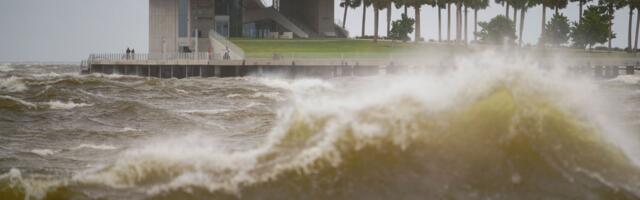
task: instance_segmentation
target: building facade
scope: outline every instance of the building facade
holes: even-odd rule
[[[331,37],[346,36],[334,22],[334,0],[273,0],[272,5],[267,7],[261,0],[149,0],[149,53],[204,52],[210,50],[215,44],[210,39],[210,34],[220,38],[237,37],[260,38],[294,37],[298,38]]]

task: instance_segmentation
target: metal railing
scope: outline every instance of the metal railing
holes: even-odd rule
[[[208,52],[200,52],[198,53],[163,53],[141,54],[136,54],[114,53],[107,53],[91,54],[88,59],[89,62],[98,60],[103,61],[136,61],[159,60],[212,60],[223,57],[220,55],[209,54]]]

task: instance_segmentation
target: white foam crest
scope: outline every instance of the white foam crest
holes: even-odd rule
[[[609,80],[611,82],[619,82],[625,84],[631,85],[635,85],[640,84],[640,76],[632,75],[619,75],[619,76],[613,79]]]
[[[0,98],[8,99],[19,103],[32,109],[37,108],[37,105],[15,97],[9,96],[0,95]]]
[[[4,79],[0,79],[0,90],[2,90],[10,92],[21,92],[26,90],[27,88],[22,79],[14,76],[11,76],[11,77]]]
[[[53,150],[49,149],[35,149],[31,150],[31,152],[32,153],[45,157],[50,156],[57,153],[58,151]]]
[[[0,72],[9,72],[14,70],[15,69],[7,65],[0,65]]]
[[[289,80],[277,79],[263,78],[258,80],[260,83],[269,87],[289,90],[295,92],[301,92],[322,91],[329,90],[335,88],[332,84],[326,81],[319,79],[301,79]]]
[[[88,149],[105,150],[115,150],[119,148],[117,147],[112,145],[102,144],[82,144],[72,148],[72,150],[76,150],[88,148]]]
[[[69,102],[55,101],[51,101],[46,103],[45,104],[49,106],[50,109],[59,110],[66,110],[82,107],[92,106],[92,104],[80,103]]]
[[[18,188],[23,190],[25,194],[24,199],[44,199],[51,188],[54,188],[61,185],[65,184],[64,182],[60,181],[37,180],[35,179],[25,179],[22,175],[21,171],[15,168],[11,168],[9,172],[5,174],[0,174],[0,182],[8,182],[12,190]]]

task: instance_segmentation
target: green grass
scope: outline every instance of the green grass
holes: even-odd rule
[[[340,39],[305,39],[283,40],[232,38],[231,41],[243,49],[248,57],[271,57],[275,53],[285,57],[314,57],[318,58],[335,57],[373,57],[391,54],[397,54],[421,52],[432,52],[458,54],[459,53],[471,52],[496,46],[482,45],[476,45],[464,46],[439,43],[423,43],[380,41],[375,43],[370,40]],[[578,49],[564,48],[549,48],[541,49],[535,47],[523,49],[538,55],[543,55],[561,53],[565,53],[572,56],[587,57],[639,57],[635,54],[631,54],[620,51],[587,51]]]

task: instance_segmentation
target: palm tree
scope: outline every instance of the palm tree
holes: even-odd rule
[[[616,10],[626,6],[628,4],[628,0],[599,0],[599,4],[607,7],[608,13],[611,17],[609,23],[609,33],[608,48],[611,49],[612,47],[613,32],[612,28],[615,9]]]
[[[579,2],[579,19],[578,23],[581,24],[582,22],[583,8],[585,4],[591,1],[594,1],[592,0],[569,0],[572,2]]]
[[[629,5],[631,10],[636,9],[638,12],[636,22],[636,30],[635,39],[634,50],[637,51],[638,49],[638,36],[640,32],[640,0],[630,0]]]
[[[415,9],[415,18],[416,22],[415,27],[415,40],[416,42],[421,41],[422,36],[421,35],[421,7],[424,5],[435,6],[437,1],[433,0],[405,0],[406,5],[411,6]]]
[[[347,14],[348,8],[355,8],[359,7],[362,2],[362,0],[342,0],[342,1],[340,4],[341,7],[344,7],[344,13],[342,27],[344,29],[346,24],[347,18]]]
[[[404,10],[404,14],[408,16],[407,13],[408,8],[407,1],[408,0],[393,0],[394,6],[395,4],[396,9],[400,9],[403,8]]]
[[[391,0],[370,0],[373,6],[374,10],[374,39],[373,37],[374,42],[377,42],[379,35],[378,31],[379,29],[379,11],[383,9],[388,5]]]
[[[446,8],[447,5],[446,0],[436,0],[436,4],[438,11],[438,41],[441,42],[442,40],[441,20],[441,10]]]
[[[542,19],[541,34],[539,44],[544,46],[544,42],[542,41],[545,30],[546,20],[546,8],[548,7],[552,9],[555,9],[556,14],[559,14],[559,9],[565,9],[568,3],[568,0],[539,0],[539,3],[542,4]]]
[[[523,36],[525,17],[527,10],[532,7],[536,6],[542,1],[538,0],[512,0],[512,4],[514,8],[514,12],[517,12],[518,8],[520,11],[520,26],[518,32],[519,33],[518,38],[518,44],[523,47]],[[516,18],[514,14],[514,23]]]
[[[510,0],[495,0],[495,3],[503,5],[505,8],[505,15],[508,19],[509,17],[509,4]]]
[[[469,7],[474,10],[474,40],[477,40],[477,37],[475,33],[478,33],[477,28],[478,20],[477,22],[478,11],[486,9],[489,5],[489,0],[469,0]]]
[[[371,6],[371,0],[362,0],[361,4],[363,8],[362,21],[362,29],[361,36],[363,37],[365,36],[366,18],[366,13],[367,7]]]
[[[452,0],[447,0],[447,41],[450,41],[451,39],[450,34],[451,36],[451,8]]]
[[[391,11],[392,7],[392,1],[394,0],[390,0],[388,5],[387,8],[387,36],[391,35],[390,34],[391,28],[391,19],[392,9]]]

